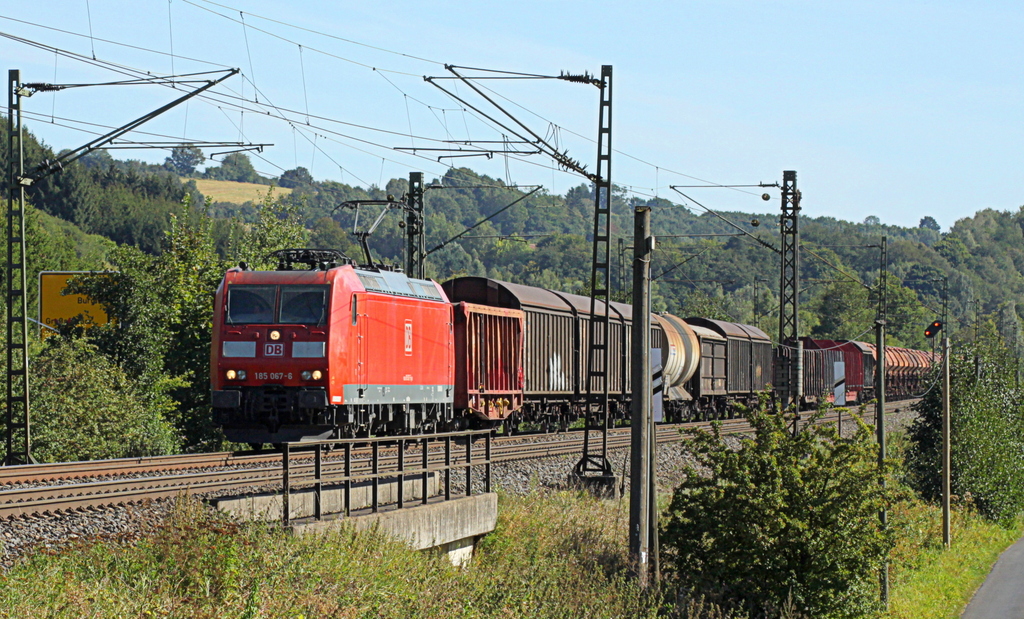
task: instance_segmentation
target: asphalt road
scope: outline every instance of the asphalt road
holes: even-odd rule
[[[1024,537],[1002,553],[985,581],[976,593],[962,615],[960,619],[1024,619]]]

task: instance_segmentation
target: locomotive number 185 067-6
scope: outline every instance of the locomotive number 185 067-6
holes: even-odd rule
[[[286,379],[290,380],[294,377],[292,373],[277,373],[259,372],[255,372],[254,375],[257,380],[279,380]]]

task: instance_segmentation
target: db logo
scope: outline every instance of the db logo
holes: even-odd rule
[[[284,356],[284,343],[266,343],[265,346],[265,356]]]

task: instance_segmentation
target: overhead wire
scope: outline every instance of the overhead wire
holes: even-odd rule
[[[359,46],[433,64],[443,65],[443,62],[429,59],[368,44],[356,41],[335,35],[311,29],[249,12],[250,16],[270,22],[310,33],[315,34]],[[235,8],[209,0],[201,0],[199,1],[233,11],[239,11]],[[196,4],[188,0],[182,0],[194,5]]]
[[[279,107],[268,101],[265,96],[265,102],[256,104],[250,99],[216,92],[208,97],[204,95],[199,95],[196,99],[216,101],[221,105],[233,106],[238,109],[265,114],[270,114],[264,110],[254,110],[243,105],[229,101],[222,101],[215,98],[219,97],[240,100],[246,103],[253,103],[263,108],[269,107],[279,113],[278,119],[283,120],[293,126],[298,122],[287,117],[284,112],[301,115],[301,112]],[[407,154],[397,148],[315,125],[306,125],[327,134],[333,134],[342,138],[358,142],[384,150]],[[401,132],[386,130],[320,117],[313,115],[314,118],[336,123],[399,136],[409,136]],[[376,157],[381,155],[369,152],[335,140],[323,134],[324,138]],[[415,153],[409,155],[437,164],[434,160]],[[402,163],[396,160],[385,158],[395,164],[402,165]],[[426,140],[436,140],[432,138],[422,138]],[[452,166],[445,166],[448,170]]]
[[[300,62],[300,66],[303,88],[303,95],[305,104],[306,118],[307,125],[309,122],[309,110],[308,95],[305,75],[302,48],[301,43],[298,47]]]
[[[438,65],[443,65],[443,63],[436,61],[366,44],[321,32],[305,28],[263,16],[249,13],[249,15],[271,22],[335,39],[373,49]],[[199,9],[240,24],[247,28],[251,28],[272,37],[297,45],[302,45],[272,32],[246,24],[242,21],[198,5],[190,0],[181,0]],[[172,56],[172,62],[174,56],[191,61],[200,62],[217,66],[228,66],[199,59],[172,54],[161,51],[104,39],[98,39],[104,42],[142,51],[164,55]],[[319,53],[367,68],[379,73],[384,72],[403,75],[414,76],[414,74],[400,71],[376,67],[313,48],[308,48]],[[91,38],[86,35],[23,20],[1,16],[0,19],[8,19],[12,21],[76,36]],[[482,87],[531,114],[549,123],[555,124],[536,113],[489,88],[482,86]],[[710,184],[719,185],[712,182],[666,168],[662,166],[656,166],[668,172]],[[616,152],[649,166],[657,167],[651,163],[616,149]],[[466,119],[466,109],[460,108],[462,113],[467,137],[471,137]],[[232,10],[237,10],[226,5],[206,0],[199,0],[205,3]],[[591,142],[595,141],[578,133],[563,127],[569,133]],[[423,105],[429,105],[417,100],[413,96],[413,100]],[[512,158],[521,161],[513,155]],[[250,57],[250,66],[252,70],[251,58]],[[240,15],[245,12],[239,11]]]
[[[872,287],[862,282],[856,275],[848,273],[813,251],[811,249],[801,246],[802,250],[810,254],[837,272],[842,275],[852,283],[857,284],[871,291]]]
[[[341,169],[344,170],[344,167],[328,153],[317,145],[314,139],[311,143],[315,151],[317,150],[320,152]],[[323,139],[333,141],[338,144],[356,150],[365,154],[371,155],[372,153],[337,141],[325,136],[321,136]],[[361,182],[367,188],[369,188],[371,184],[367,182],[350,170],[349,174]],[[309,142],[309,138],[302,129],[298,129],[298,134]],[[314,137],[319,134],[314,133]]]
[[[0,35],[3,35],[14,40],[29,44],[37,47],[55,50],[55,53],[60,53],[79,60],[83,60],[85,58],[79,54],[65,50],[61,50],[58,48],[38,43],[12,35],[7,35],[4,33],[0,33]],[[138,74],[148,73],[140,69],[129,67],[125,65],[121,65],[107,61],[103,61],[96,59],[97,66],[98,66],[124,74],[129,74],[129,72],[134,72]],[[318,117],[322,120],[344,124],[352,126],[357,126],[361,128],[373,131],[378,131],[391,134],[407,136],[413,139],[412,136],[396,131],[384,130],[364,125],[358,125],[354,123],[347,123],[333,119]],[[45,28],[59,31],[79,36],[84,36],[72,32],[31,23],[23,20],[12,19],[12,21],[16,21],[20,23],[24,23]],[[166,55],[170,55],[165,52],[125,44],[121,44],[117,42],[111,42],[114,44],[118,44],[135,49]],[[258,99],[258,95],[254,95],[255,101],[247,99],[243,96],[239,96],[238,98],[244,101],[252,103],[256,105],[262,105]],[[396,150],[392,147],[363,140],[367,143],[379,148],[390,150]],[[236,125],[240,131],[240,135],[242,135],[241,129],[244,124],[244,110],[240,110],[240,120],[238,125]],[[211,11],[212,13],[240,24],[239,20]],[[536,165],[536,162],[524,161],[520,158],[511,154],[511,158],[521,162]],[[362,66],[365,66],[377,72],[383,76],[382,69],[363,64]],[[468,137],[468,123],[465,117],[466,110],[462,108],[464,123],[466,125],[467,135]],[[418,154],[419,153],[411,153],[412,155],[429,161],[433,161],[432,159]],[[243,78],[252,83],[255,92],[259,92],[259,90],[252,81],[243,75]],[[229,97],[232,95],[227,95],[217,92],[219,93],[207,93],[205,94]],[[255,30],[266,33],[271,36],[277,36],[272,33],[267,32],[261,29],[253,27]],[[422,139],[430,141],[441,141],[434,138],[427,138],[424,136],[420,136]],[[188,0],[182,0],[200,8],[208,11],[210,10],[203,7],[199,7],[192,2],[188,2]],[[396,74],[402,74],[404,72],[387,70],[388,72]],[[196,59],[188,58],[189,60],[193,60],[201,62],[206,62],[206,64],[216,64],[204,61],[200,61]],[[326,54],[329,56],[335,57],[342,60],[349,60],[330,54]],[[348,139],[358,139],[351,136],[344,136]],[[426,105],[424,102],[416,100],[420,104]],[[449,165],[445,166],[449,169],[454,166]],[[202,96],[199,98],[206,98],[208,97]],[[321,52],[321,50],[313,50],[316,51]],[[398,87],[391,82],[393,86]],[[397,89],[401,92],[401,88]],[[276,37],[285,40],[281,37]],[[548,166],[542,166],[546,168]],[[280,110],[281,108],[276,108]],[[266,99],[265,94],[264,97]]]
[[[370,45],[342,37],[306,28],[257,14],[249,13],[250,16],[276,24],[304,31],[372,49],[437,65],[443,65],[441,62],[400,52],[377,46]],[[300,46],[301,44],[268,30],[257,27],[244,21],[245,11],[238,10],[240,19],[234,18],[198,4],[190,0],[182,0],[188,4],[217,16],[241,24],[247,39],[247,29],[251,28],[268,36]],[[314,51],[342,61],[358,65],[372,70],[379,73],[383,72],[411,76],[415,75],[407,72],[376,67],[318,49],[314,48],[308,48]],[[613,151],[659,170],[664,169],[666,172],[718,186],[721,185],[712,182],[656,165],[620,150]],[[183,57],[173,53],[169,54],[156,50],[110,41],[110,43],[153,53],[172,56],[172,64],[175,57],[211,64],[217,64],[193,58]],[[473,70],[501,73],[507,75],[513,75],[531,78],[556,78],[559,76],[551,76],[535,74],[528,74],[479,68],[473,68]],[[557,126],[538,114],[485,86],[480,86],[533,115]],[[84,36],[77,33],[12,18],[4,18],[14,21],[78,36]],[[237,10],[227,5],[206,0],[200,0],[201,2],[224,9]],[[595,140],[586,137],[579,133],[565,128],[566,132],[591,142]],[[469,138],[469,128],[465,117],[467,112],[466,108],[459,108],[463,115],[465,127]],[[432,106],[407,94],[416,102],[431,110]],[[523,162],[522,158],[509,154],[510,159]],[[250,71],[255,72],[251,60],[251,52],[250,54]],[[259,95],[257,94],[253,96],[259,103]],[[447,134],[447,127],[444,123],[440,123],[445,129]],[[382,144],[377,147],[388,148]],[[169,27],[173,27],[169,22]]]
[[[259,92],[255,85],[255,76],[254,67],[252,61],[251,53],[249,45],[246,25],[244,19],[244,14],[240,10],[241,22],[250,69],[251,80],[253,84],[255,93],[255,99],[258,104],[259,98]]]
[[[170,53],[171,69],[171,74],[175,74],[174,63],[173,34],[173,26],[171,8],[172,0],[168,0],[168,16],[169,38]]]
[[[5,33],[0,33],[0,35],[16,41],[25,43],[41,49],[53,50],[70,58],[83,61],[128,76],[135,77],[140,83],[147,82],[174,88],[174,83],[167,78],[151,75],[145,78],[136,77],[141,74],[145,75],[145,71],[98,59],[92,62],[82,55]],[[233,107],[239,111],[241,116],[240,122],[236,125],[232,120],[232,125],[239,130],[239,136],[244,135],[244,111],[264,113],[264,111],[255,110],[231,101],[219,101],[217,97],[233,99],[265,108],[268,104],[250,99],[237,95],[232,95],[219,92],[209,92],[196,97],[197,99],[213,101],[221,111],[225,105]],[[317,119],[394,135],[409,135],[396,131],[385,130],[365,125],[360,125],[323,117],[313,116]],[[378,148],[394,151],[394,147],[335,132],[338,135],[350,139],[360,141]],[[289,110],[272,105],[269,106],[280,112],[285,111],[297,114],[302,113],[294,110]],[[282,112],[281,119],[291,122]],[[322,131],[333,132],[323,127],[316,127]],[[414,154],[413,156],[432,161],[431,159]],[[438,141],[433,138],[428,138],[424,136],[423,140]],[[200,75],[204,73],[196,73],[188,75]],[[277,164],[270,164],[275,167],[280,168]],[[270,162],[261,157],[265,161]]]
[[[52,92],[51,95],[51,121],[55,114],[56,92]],[[54,72],[53,83],[57,83],[57,69],[59,56],[55,51],[54,58]]]
[[[70,57],[81,60],[84,58],[81,55],[71,52],[25,39],[12,35],[7,35],[4,33],[0,33],[0,36],[7,36],[7,38],[42,48],[57,50],[57,53],[61,53]],[[103,61],[97,60],[97,65],[124,74],[128,74],[128,72],[133,71],[137,73],[146,73],[140,69],[135,69],[107,61]],[[239,124],[234,126],[239,129],[239,136],[243,135],[244,115],[245,108],[241,108],[239,109],[241,117]],[[407,135],[396,131],[389,131],[363,125],[358,127],[373,131],[381,131],[397,135]],[[388,150],[394,150],[394,148],[386,145],[374,143],[372,142],[363,140],[363,141],[376,147]],[[258,101],[258,95],[256,95],[256,101],[247,99],[243,96],[239,96],[238,98],[244,101],[252,103],[256,105],[264,105]],[[332,119],[320,117],[320,119],[332,122],[338,122],[355,126],[357,126],[353,123],[346,123]],[[140,48],[137,46],[128,46],[136,49],[140,49],[157,53],[166,54],[165,52],[160,52],[157,50],[151,50],[144,48]],[[221,96],[229,97],[232,95],[225,95],[222,93],[214,93]],[[413,154],[415,156],[432,161],[431,159]],[[359,139],[352,136],[344,136],[349,139]],[[13,20],[25,23],[30,23],[30,25],[36,25],[29,22],[22,22],[22,20]],[[255,89],[258,93],[258,90],[253,82],[254,91]],[[426,138],[422,138],[428,140],[434,140],[431,138]],[[274,164],[272,164],[276,167],[281,167]],[[206,63],[210,65],[215,63]],[[327,129],[321,128],[322,131]],[[74,35],[78,33],[70,33]],[[201,96],[199,98],[206,98]],[[452,166],[445,166],[449,168]],[[280,110],[282,108],[276,108]]]
[[[11,21],[72,36],[90,39],[90,35],[86,35],[71,31],[2,15],[0,15],[0,19]],[[101,38],[94,39],[108,44],[165,56],[172,56],[167,52],[158,50]],[[190,57],[179,55],[176,57],[190,61],[215,66],[226,69],[231,68],[230,66]],[[12,34],[9,38],[13,38]]]
[[[90,40],[92,52],[92,56],[94,60],[96,59],[95,48],[93,36],[93,30],[91,16],[91,11],[90,4],[89,0],[86,0],[86,5]]]
[[[306,46],[307,49],[354,65],[378,71],[385,71],[396,74],[414,77],[421,77],[415,74],[407,72],[389,69],[378,68],[371,65],[322,50],[314,47]],[[236,23],[244,23],[244,22],[202,6],[191,0],[180,0],[199,9]],[[297,45],[298,43],[285,37],[255,26],[248,26],[254,30],[276,39],[286,42],[293,45]]]
[[[715,187],[728,188],[738,192],[750,195],[758,195],[755,193],[718,183],[660,166],[630,154],[622,150],[613,148],[613,152],[653,168],[659,168],[675,175],[708,184]],[[484,85],[480,86],[528,113],[547,123],[553,124],[560,129],[577,137],[591,143],[596,144],[597,141],[593,138],[559,125],[519,103]]]

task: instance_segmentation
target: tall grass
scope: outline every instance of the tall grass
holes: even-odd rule
[[[889,612],[880,615],[887,619],[911,619],[954,618],[959,616],[1002,552],[1024,534],[1024,522],[1018,520],[1009,526],[981,517],[969,502],[962,502],[951,511],[951,548],[947,550],[942,547],[941,512],[937,506],[914,501],[898,504],[891,515],[893,526],[898,527],[899,543],[893,554],[890,573],[892,585]]]
[[[89,544],[55,555],[39,554],[13,567],[0,581],[0,617],[248,617],[430,617],[656,617],[660,598],[643,596],[626,576],[624,506],[569,493],[552,493],[525,498],[502,497],[499,529],[482,541],[470,568],[454,568],[444,556],[413,551],[380,534],[347,531],[295,537],[271,526],[233,523],[190,501],[179,501],[166,525],[153,537],[138,542]]]

